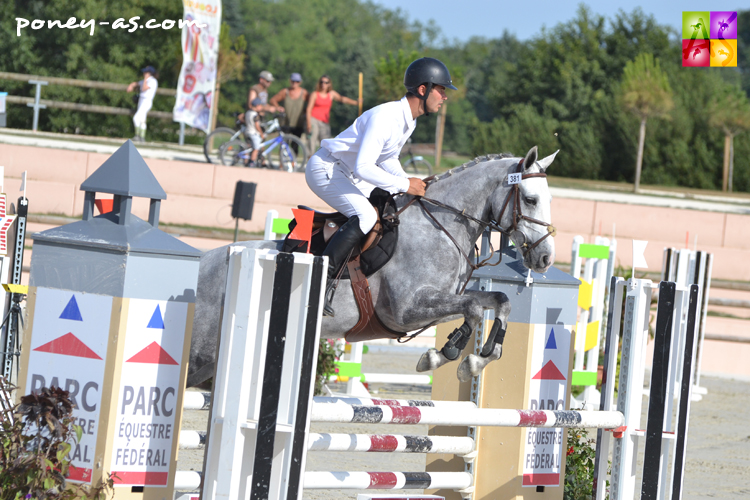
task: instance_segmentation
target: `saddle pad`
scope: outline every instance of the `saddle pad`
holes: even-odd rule
[[[391,258],[395,250],[398,239],[398,221],[394,222],[388,219],[383,219],[384,215],[393,215],[396,211],[395,202],[390,194],[379,188],[375,188],[371,194],[369,200],[374,207],[378,210],[383,230],[383,234],[379,244],[360,255],[360,270],[367,278],[383,267]],[[327,244],[324,239],[322,229],[313,231],[310,253],[321,257]],[[305,252],[305,242],[288,238],[288,235],[282,247],[284,252]],[[350,279],[348,266],[345,266],[341,279]],[[290,233],[296,225],[294,218],[289,224]]]

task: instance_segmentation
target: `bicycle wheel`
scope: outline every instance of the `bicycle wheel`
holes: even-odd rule
[[[205,156],[208,163],[221,164],[219,154],[221,146],[230,141],[237,132],[237,131],[227,127],[221,127],[216,129],[206,136],[203,146]]]
[[[285,134],[283,137],[284,141],[290,148],[294,154],[294,164],[293,169],[287,171],[293,171],[302,172],[305,170],[306,162],[308,158],[308,152],[302,140],[295,136],[290,134]]]
[[[432,165],[428,161],[421,158],[416,158],[408,161],[404,164],[404,168],[405,172],[414,174],[425,177],[432,175]]]
[[[246,151],[249,147],[247,144],[239,140],[233,140],[223,144],[219,149],[220,164],[227,166],[235,166],[244,167],[249,159],[250,152]]]
[[[292,148],[286,143],[279,145],[279,160],[278,169],[284,171],[289,172],[293,172],[295,169],[296,160],[294,152]]]

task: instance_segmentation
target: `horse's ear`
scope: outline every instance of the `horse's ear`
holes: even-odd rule
[[[538,157],[537,146],[535,146],[530,149],[525,157],[524,162],[524,169],[529,169],[536,162]]]
[[[539,166],[542,172],[546,172],[546,170],[551,163],[552,163],[556,156],[559,152],[559,149],[547,157],[544,158],[537,161],[537,163]]]

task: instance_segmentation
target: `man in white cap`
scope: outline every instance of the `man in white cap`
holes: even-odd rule
[[[133,82],[128,86],[127,91],[131,92],[138,88],[139,90],[139,96],[137,110],[133,117],[135,131],[134,142],[145,142],[146,124],[146,117],[152,106],[154,97],[158,87],[158,82],[155,76],[157,71],[150,65],[142,69],[143,79],[137,82]]]
[[[273,75],[268,71],[260,71],[259,78],[259,83],[252,86],[249,91],[247,103],[247,110],[251,109],[251,103],[256,99],[260,99],[263,111],[276,112],[283,112],[284,108],[281,106],[273,106],[268,104],[268,88],[274,80]]]

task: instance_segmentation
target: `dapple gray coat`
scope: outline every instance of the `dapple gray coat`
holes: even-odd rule
[[[458,243],[461,254],[447,235],[439,229],[418,204],[414,204],[401,214],[398,245],[392,258],[384,267],[368,278],[376,312],[383,323],[392,330],[407,332],[458,317],[464,317],[465,333],[472,334],[481,323],[484,309],[493,309],[499,327],[505,332],[511,304],[502,292],[467,291],[462,295],[458,294],[470,271],[464,255],[470,255],[483,229],[479,224],[443,208],[429,206],[430,210]],[[496,220],[503,229],[511,226],[512,209],[501,211],[510,187],[507,181],[508,170],[517,166],[520,159],[495,155],[479,158],[452,170],[428,185],[426,197],[434,199],[484,221]],[[227,273],[228,246],[208,251],[201,259],[187,386],[194,386],[213,376]],[[340,338],[357,323],[359,314],[349,281],[341,280],[333,304],[337,316],[323,318],[322,338]],[[550,195],[545,178],[530,178],[520,183],[521,213],[550,224]],[[524,256],[524,265],[538,273],[544,273],[555,260],[553,238],[547,238]],[[502,345],[489,346],[490,355],[485,358],[469,355],[458,369],[459,378],[466,379],[502,354]],[[432,349],[424,354],[418,365],[418,371],[432,370],[449,361],[440,350]],[[556,155],[538,160],[535,146],[525,157],[525,173],[544,172]],[[518,227],[528,242],[535,242],[547,233],[547,227],[520,220]],[[249,241],[235,244],[245,247],[280,249],[280,241]],[[411,197],[399,196],[396,203],[402,207]]]

